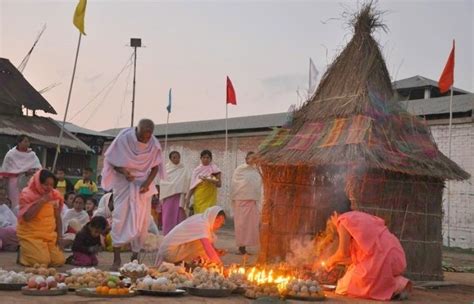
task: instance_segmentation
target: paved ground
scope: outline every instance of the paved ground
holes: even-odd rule
[[[90,298],[85,298],[69,294],[65,296],[47,298],[22,296],[20,292],[0,292],[0,303],[14,303],[18,304],[23,303],[43,303],[47,304],[58,303],[145,303],[153,302],[170,303],[251,303],[252,301],[240,296],[236,296],[224,299],[216,299],[200,298],[189,296],[178,298],[162,298],[139,296],[130,299],[119,299],[109,300]],[[455,282],[459,285],[442,287],[436,289],[416,289],[407,303],[474,303],[474,273],[445,273],[445,280],[451,282]],[[226,249],[230,252],[224,259],[225,264],[234,263],[239,263],[243,257],[235,254],[236,252],[232,230],[229,226],[219,233],[218,247]],[[451,266],[474,267],[474,254],[465,253],[457,251],[446,251],[444,255],[446,263]],[[10,253],[0,253],[0,267],[10,270],[20,270],[23,268],[15,264],[16,254]],[[331,293],[327,293],[328,299],[324,302],[331,303],[376,303],[376,301],[364,301],[336,296]],[[109,253],[101,253],[99,257],[100,264],[100,268],[107,270],[112,261],[112,255]],[[130,253],[123,253],[123,262],[129,259]],[[65,266],[60,269],[61,272],[71,268],[71,266]],[[251,263],[255,260],[256,256],[252,255],[248,262]],[[287,301],[287,303],[305,303],[296,301]],[[146,259],[148,265],[152,259]]]

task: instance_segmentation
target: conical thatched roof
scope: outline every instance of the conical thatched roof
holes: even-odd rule
[[[423,121],[407,112],[400,103],[392,100],[393,93],[388,71],[378,44],[371,35],[373,30],[383,26],[379,21],[379,16],[369,3],[353,19],[354,35],[348,44],[327,70],[314,96],[295,113],[292,128],[276,130],[261,146],[260,155],[262,164],[289,165],[349,165],[356,164],[370,168],[378,168],[401,173],[447,179],[463,180],[469,178],[469,174],[439,151],[432,137],[429,129]]]

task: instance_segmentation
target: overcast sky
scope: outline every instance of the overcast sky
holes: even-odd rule
[[[77,75],[68,120],[83,127],[98,130],[130,125],[131,67],[127,66],[113,86],[105,87],[120,73],[133,51],[128,45],[130,37],[141,37],[145,47],[138,50],[136,110],[136,119],[147,117],[158,123],[165,123],[168,90],[173,87],[173,110],[169,122],[223,118],[225,114],[225,78],[229,75],[236,89],[238,105],[229,108],[229,117],[281,112],[297,101],[296,89],[305,90],[308,85],[308,63],[310,56],[322,73],[352,35],[341,15],[344,10],[356,10],[359,1],[147,1],[89,0],[86,15],[86,35],[82,40]],[[378,8],[385,11],[384,20],[389,29],[388,33],[378,32],[374,35],[381,45],[391,77],[395,80],[418,75],[437,80],[443,68],[451,47],[452,38],[456,38],[456,61],[455,86],[474,92],[474,1],[414,1],[384,1],[378,2]],[[47,27],[23,74],[38,91],[56,82],[61,84],[43,95],[58,112],[56,119],[63,118],[78,36],[76,28],[72,24],[72,16],[77,1],[0,0],[0,57],[9,58],[16,67],[26,54],[44,23]],[[89,103],[81,113],[77,113]],[[105,88],[104,92],[93,100]]]

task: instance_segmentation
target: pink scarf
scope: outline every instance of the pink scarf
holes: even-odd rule
[[[20,195],[18,219],[21,220],[26,212],[34,205],[38,203],[40,198],[47,193],[42,186],[40,180],[40,176],[41,170],[38,170],[33,176],[30,180],[27,187],[23,189]],[[64,203],[64,198],[57,189],[53,189],[50,193],[51,200],[58,200],[60,211]]]

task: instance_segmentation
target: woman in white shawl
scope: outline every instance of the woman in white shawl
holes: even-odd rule
[[[200,156],[201,164],[193,170],[191,181],[191,185],[186,197],[186,206],[189,207],[191,196],[194,196],[193,209],[195,214],[202,213],[210,207],[216,205],[218,192],[217,189],[221,187],[221,171],[212,161],[212,153],[208,150],[203,150]]]
[[[166,179],[160,181],[160,197],[162,200],[162,215],[163,235],[167,235],[172,229],[186,218],[184,207],[185,207],[185,197],[189,188],[190,178],[188,170],[185,167],[180,161],[180,153],[176,151],[172,151],[169,155],[170,162],[166,164]]]
[[[246,163],[236,168],[233,174],[231,192],[232,205],[234,213],[234,221],[236,241],[240,254],[247,254],[246,246],[258,246],[259,242],[259,217],[260,217],[258,205],[261,199],[261,195],[262,181],[260,173],[254,163],[254,152],[248,152],[246,158]]]
[[[208,209],[202,214],[197,214],[190,217],[178,225],[165,236],[159,250],[157,258],[156,265],[160,265],[163,262],[176,263],[184,261],[187,262],[200,258],[206,259],[216,263],[221,264],[220,255],[224,252],[216,250],[213,244],[216,239],[215,232],[222,227],[225,221],[225,214],[222,208],[217,205]]]
[[[6,191],[2,188],[0,188],[0,251],[16,251],[19,245],[17,236],[16,235],[17,217],[13,213],[9,207],[10,202],[6,195]]]
[[[0,171],[5,174],[8,174],[8,196],[12,203],[12,209],[15,209],[19,203],[19,198],[21,191],[27,184],[32,175],[38,170],[42,168],[39,160],[34,151],[30,150],[30,143],[29,138],[25,135],[20,135],[17,139],[17,145],[8,151],[4,158],[1,170]]]

